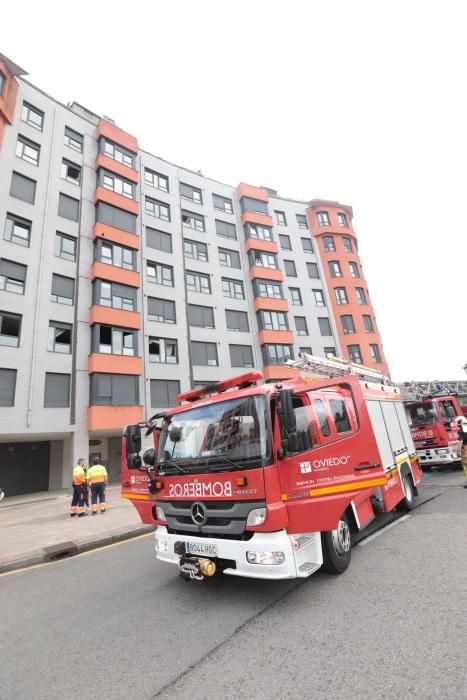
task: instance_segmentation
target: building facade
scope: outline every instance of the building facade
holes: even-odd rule
[[[259,367],[267,381],[291,375],[282,361],[303,351],[319,355],[334,354],[388,371],[360,261],[350,207],[327,201],[304,202],[281,198],[274,190],[242,183],[234,188],[140,150],[136,137],[118,127],[111,119],[95,115],[78,104],[63,105],[25,81],[22,69],[0,54],[0,484],[9,494],[68,487],[71,469],[77,458],[98,455],[116,481],[119,476],[121,428],[175,403],[178,392]]]

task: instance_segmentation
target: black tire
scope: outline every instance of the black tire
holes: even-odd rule
[[[351,538],[351,532],[347,516],[343,514],[340,519],[337,530],[322,532],[321,534],[323,555],[323,563],[322,567],[323,571],[333,574],[341,574],[348,568],[351,558],[351,549],[352,545]]]
[[[414,507],[414,497],[415,499],[414,487],[411,475],[407,473],[402,477],[402,487],[405,495],[403,500],[398,504],[397,509],[406,512],[411,511]]]

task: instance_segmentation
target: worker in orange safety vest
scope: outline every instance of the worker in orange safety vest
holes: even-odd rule
[[[87,488],[86,481],[86,475],[82,465],[82,461],[81,457],[73,471],[73,494],[70,509],[70,516],[73,517],[77,516],[82,518],[88,514],[84,512],[84,493]]]
[[[98,502],[99,500],[100,510],[102,514],[106,512],[106,486],[108,482],[108,475],[105,466],[101,465],[97,457],[93,459],[93,465],[88,469],[87,478],[91,488],[92,515],[97,515]]]

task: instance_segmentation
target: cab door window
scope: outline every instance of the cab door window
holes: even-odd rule
[[[323,401],[320,399],[314,399],[313,404],[314,409],[322,436],[326,438],[330,436],[331,432],[326,410]]]
[[[294,396],[292,400],[296,423],[297,441],[298,451],[301,452],[311,450],[313,446],[313,440],[314,432],[310,405],[305,405],[302,399]]]
[[[330,399],[329,403],[333,419],[337,433],[342,433],[351,432],[352,428],[350,420],[344,400],[335,398],[337,399]]]
[[[439,401],[439,408],[441,416],[443,423],[450,423],[452,419],[456,417],[456,412],[452,401],[448,400]]]

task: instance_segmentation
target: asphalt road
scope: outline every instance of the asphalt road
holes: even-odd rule
[[[467,581],[467,491],[460,487],[460,473],[448,476],[436,475],[427,481],[427,487],[443,494],[415,510],[409,517],[354,548],[350,569],[338,578],[318,573],[303,582],[264,582],[222,577],[201,585],[179,579],[172,567],[154,562],[152,536],[101,549],[75,558],[0,577],[0,700],[56,698],[91,695],[102,698],[254,698],[274,695],[278,698],[405,698],[467,698],[467,631],[466,627]]]

